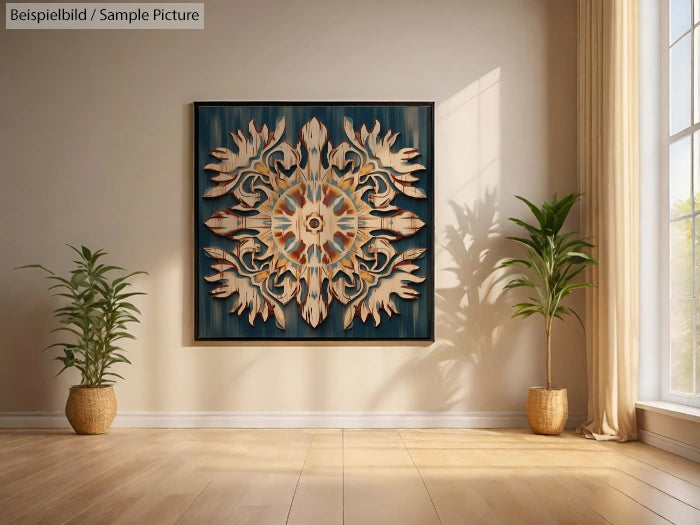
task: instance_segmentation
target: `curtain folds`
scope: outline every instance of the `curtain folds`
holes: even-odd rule
[[[577,431],[600,440],[626,441],[637,439],[635,404],[637,398],[638,358],[639,200],[639,145],[638,60],[638,0],[578,0],[578,142],[579,182],[583,196],[582,232],[594,242],[599,265],[587,268],[586,279],[599,287],[587,290],[586,335],[588,377],[588,419]]]

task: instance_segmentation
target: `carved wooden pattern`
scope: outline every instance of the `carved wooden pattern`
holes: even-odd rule
[[[312,117],[300,127],[296,144],[283,141],[287,121],[282,117],[274,124],[249,120],[247,130],[228,130],[234,149],[217,143],[209,153],[211,160],[202,167],[210,176],[210,185],[200,196],[205,200],[221,200],[221,207],[204,221],[204,225],[218,237],[233,241],[233,250],[218,246],[201,246],[211,260],[210,271],[201,277],[211,285],[209,292],[212,301],[233,301],[229,313],[245,318],[251,326],[273,319],[281,336],[285,334],[290,312],[286,305],[296,303],[296,315],[314,329],[327,322],[334,300],[342,306],[342,319],[332,320],[348,331],[356,320],[379,326],[383,319],[401,313],[395,297],[412,302],[422,293],[421,284],[427,278],[418,263],[430,246],[396,249],[394,242],[413,236],[426,226],[426,218],[395,204],[399,194],[411,199],[427,199],[426,192],[416,184],[426,173],[426,167],[417,161],[421,154],[415,147],[394,147],[401,132],[383,128],[379,121],[355,129],[351,118],[342,119],[343,142],[331,143],[328,128],[319,118]]]

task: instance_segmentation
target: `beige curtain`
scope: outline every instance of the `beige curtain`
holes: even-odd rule
[[[586,335],[588,377],[588,419],[577,431],[595,439],[623,441],[637,439],[635,404],[637,397],[638,343],[639,208],[638,127],[638,0],[578,0],[578,89],[579,183],[584,194],[582,219],[584,235],[592,237],[599,265],[589,269],[585,277],[599,287],[587,290]]]

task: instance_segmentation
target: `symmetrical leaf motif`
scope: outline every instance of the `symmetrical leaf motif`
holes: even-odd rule
[[[264,124],[260,129],[250,120],[247,135],[240,130],[230,135],[236,147],[236,152],[218,146],[209,153],[217,160],[203,167],[213,173],[211,180],[215,184],[202,197],[209,199],[234,197],[235,203],[214,213],[204,223],[215,235],[235,241],[235,246],[230,252],[214,246],[203,249],[214,262],[211,266],[214,273],[203,278],[216,286],[209,293],[216,299],[235,297],[231,312],[241,316],[247,309],[250,326],[259,315],[264,322],[272,316],[281,330],[286,326],[284,306],[295,300],[301,318],[314,329],[326,320],[334,299],[344,306],[343,327],[348,330],[357,316],[364,322],[371,317],[376,327],[380,324],[382,310],[388,316],[400,312],[391,295],[410,300],[421,295],[413,286],[426,280],[415,273],[420,267],[413,262],[423,256],[425,249],[410,249],[398,254],[391,242],[415,235],[426,223],[414,212],[398,208],[393,202],[398,193],[417,199],[427,198],[425,192],[414,184],[420,180],[416,174],[426,168],[412,161],[421,154],[414,148],[392,149],[399,134],[389,130],[383,135],[378,120],[370,130],[364,125],[355,130],[351,121],[344,118],[343,127],[347,140],[335,146],[330,142],[328,130],[315,116],[302,126],[296,145],[281,141],[285,128],[285,118],[280,119],[273,130]]]

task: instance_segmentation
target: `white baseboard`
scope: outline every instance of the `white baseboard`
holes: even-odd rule
[[[118,412],[112,427],[117,428],[528,428],[525,412],[331,412],[327,411],[309,412],[191,412],[171,411],[167,412]],[[0,428],[69,428],[68,422],[61,412],[0,412]],[[584,422],[584,414],[570,414],[567,428],[573,428]]]
[[[691,445],[657,433],[642,429],[638,429],[638,440],[642,442],[655,447],[680,456],[693,461],[700,463],[700,449]]]
[[[62,412],[0,412],[0,428],[71,428],[65,416]]]

